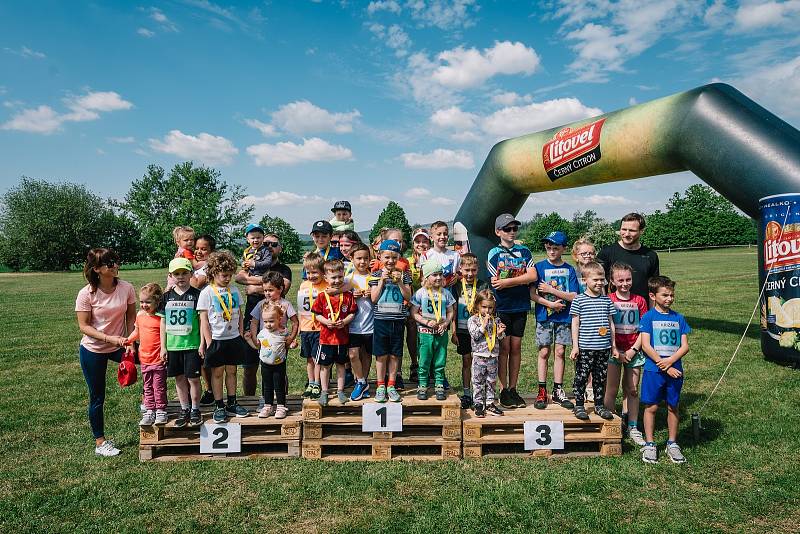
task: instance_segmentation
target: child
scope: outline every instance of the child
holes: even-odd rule
[[[496,301],[493,294],[490,290],[486,289],[477,293],[472,314],[468,321],[468,331],[473,355],[471,372],[473,389],[475,398],[474,411],[476,417],[483,418],[488,411],[490,416],[504,416],[503,410],[494,404],[495,396],[495,386],[497,381],[499,346],[497,342],[505,338],[505,325],[495,317]]]
[[[645,362],[641,390],[641,403],[645,405],[643,419],[645,430],[646,443],[642,451],[642,460],[647,463],[656,463],[658,459],[654,436],[655,416],[660,402],[666,401],[668,412],[667,420],[669,437],[666,443],[665,452],[673,463],[685,463],[686,461],[676,441],[679,423],[679,399],[684,379],[683,375],[682,358],[689,352],[688,337],[691,329],[681,314],[671,309],[674,299],[675,282],[664,276],[654,276],[648,280],[649,299],[655,304],[641,319],[640,326],[642,341],[642,348],[648,358]]]
[[[617,310],[614,319],[616,346],[620,354],[620,360],[612,358],[608,360],[608,369],[604,405],[612,410],[615,406],[621,371],[624,367],[622,381],[624,394],[623,398],[622,413],[623,425],[627,421],[627,435],[638,446],[644,446],[645,442],[642,433],[637,427],[639,403],[638,386],[642,367],[645,363],[645,357],[641,350],[641,337],[639,331],[639,322],[649,308],[644,298],[631,292],[632,280],[632,267],[623,263],[614,263],[611,267],[611,279],[615,290],[609,295]]]
[[[263,326],[258,333],[254,341],[252,337],[247,338],[248,343],[255,349],[259,351],[259,355],[262,379],[262,395],[265,400],[264,405],[258,414],[258,418],[268,418],[273,412],[272,402],[277,396],[277,406],[274,411],[276,420],[286,418],[288,412],[286,405],[286,383],[287,379],[286,364],[288,334],[285,328],[284,310],[278,302],[265,300],[260,308]]]
[[[449,230],[447,224],[442,221],[435,221],[430,228],[430,234],[432,242],[432,248],[426,252],[423,258],[423,263],[428,260],[438,260],[442,266],[443,286],[448,288],[456,283],[458,275],[460,263],[460,255],[456,252],[447,248],[449,237]]]
[[[319,398],[319,404],[323,406],[327,405],[328,395],[328,387],[331,371],[331,366],[335,363],[337,374],[337,396],[340,403],[345,404],[348,398],[345,392],[345,365],[349,360],[348,348],[349,344],[349,325],[354,319],[358,309],[351,291],[347,291],[337,294],[330,294],[326,291],[322,291],[317,297],[312,305],[311,310],[316,320],[321,326],[319,336],[319,346],[316,357],[316,362],[319,367],[319,381],[321,385],[321,392]],[[344,266],[341,260],[327,260],[323,265],[325,280],[329,288],[339,291],[344,285]]]
[[[353,402],[370,396],[367,379],[369,375],[373,348],[374,314],[368,284],[370,273],[369,269],[370,255],[369,247],[362,243],[358,243],[353,246],[351,253],[353,271],[346,277],[352,289],[353,296],[358,307],[356,317],[350,325],[349,334],[349,358],[352,370],[356,379],[356,383],[350,397]]]
[[[311,307],[320,293],[325,291],[327,284],[323,277],[323,265],[325,260],[317,253],[311,252],[304,255],[303,266],[307,279],[301,283],[297,293],[297,308],[300,326],[300,356],[306,358],[307,377],[308,383],[302,397],[318,399],[321,392],[320,384],[316,380],[316,364],[314,359],[318,353],[320,338],[320,327],[311,311]]]
[[[339,248],[331,246],[331,240],[333,229],[331,225],[328,221],[321,220],[315,222],[312,227],[310,234],[314,243],[315,247],[314,251],[321,256],[323,261],[331,259],[343,259],[343,256]],[[307,278],[305,269],[302,270],[302,279],[306,280]]]
[[[265,233],[262,227],[256,224],[249,224],[244,231],[248,246],[243,253],[242,269],[248,276],[261,277],[274,263],[271,248],[264,244]],[[258,351],[247,345],[245,351],[245,357],[242,363],[242,388],[245,395],[254,395],[256,391],[258,368],[259,364]],[[246,285],[246,305],[243,313],[246,322],[255,308],[264,298],[264,293],[258,290],[258,286]]]
[[[531,298],[536,304],[535,308],[537,324],[536,329],[536,338],[539,349],[538,354],[538,392],[534,406],[538,409],[545,409],[548,401],[546,386],[550,345],[554,343],[554,380],[552,401],[572,410],[573,406],[563,389],[563,379],[565,367],[565,347],[571,343],[569,304],[578,294],[578,281],[575,269],[563,260],[562,256],[568,241],[566,234],[555,230],[542,239],[548,258],[534,264],[539,282],[538,288],[531,286]]]
[[[209,257],[207,267],[211,282],[200,294],[197,306],[200,316],[202,339],[199,352],[204,359],[204,366],[212,370],[212,389],[215,400],[214,421],[218,423],[226,422],[227,416],[244,417],[249,415],[248,411],[238,404],[236,397],[237,377],[237,366],[243,362],[247,346],[242,337],[244,316],[241,312],[241,297],[237,288],[230,286],[232,278],[237,268],[237,262],[229,251],[213,252]],[[223,376],[227,392],[227,404],[223,400]]]
[[[248,272],[249,276],[261,276],[273,265],[273,260],[271,248],[264,245],[264,240],[265,234],[263,229],[260,225],[254,224],[249,224],[246,228],[245,233],[245,237],[249,245],[243,252],[243,266]]]
[[[454,317],[454,306],[456,302],[449,290],[443,288],[443,269],[439,261],[432,259],[423,263],[423,286],[413,296],[411,302],[411,312],[417,323],[419,355],[419,380],[417,399],[427,400],[428,373],[432,366],[434,372],[436,400],[445,400],[444,374],[447,351],[447,330]]]
[[[195,234],[193,228],[186,226],[177,226],[172,230],[173,240],[177,247],[174,258],[187,258],[192,264],[193,268],[198,268],[202,266],[200,262],[196,260],[194,253],[195,243]],[[175,281],[168,272],[166,288],[168,290],[175,285]]]
[[[377,385],[375,400],[379,402],[386,402],[387,398],[393,402],[400,402],[401,398],[395,386],[399,360],[403,350],[403,330],[406,319],[406,310],[404,302],[410,300],[412,295],[410,274],[408,270],[402,271],[396,269],[401,250],[401,244],[394,240],[385,240],[380,245],[380,257],[383,267],[371,273],[369,283],[371,299],[374,305],[374,321],[373,350],[376,357]],[[386,381],[388,366],[388,388]]]
[[[350,231],[354,231],[354,221],[352,217],[351,206],[349,201],[344,200],[342,201],[336,201],[331,211],[335,215],[329,222],[334,231],[341,232]]]
[[[201,267],[195,269],[189,284],[201,291],[205,288],[208,282],[207,265],[207,260],[210,254],[215,251],[216,242],[212,235],[204,234],[196,237],[195,248],[195,258]],[[214,404],[214,396],[211,390],[211,376],[208,369],[203,364],[201,367],[201,375],[205,384],[205,389],[199,403],[203,406],[209,406]]]
[[[167,356],[161,345],[161,317],[157,314],[162,295],[162,291],[159,285],[154,283],[149,283],[142,287],[139,294],[141,311],[137,315],[133,332],[126,339],[125,344],[132,350],[131,346],[135,341],[139,341],[139,354],[144,390],[144,403],[146,411],[139,423],[141,427],[167,424],[167,396],[166,387],[167,371],[165,365]]]
[[[290,302],[282,296],[284,284],[283,276],[278,271],[271,271],[262,276],[262,286],[263,294],[265,298],[258,303],[252,311],[250,315],[249,331],[251,340],[257,339],[258,332],[263,329],[264,324],[262,311],[263,307],[270,303],[280,306],[283,310],[281,317],[280,330],[286,330],[288,323],[291,323],[291,327],[286,337],[286,346],[290,348],[296,348],[296,341],[299,331],[299,318],[294,308]]]
[[[345,276],[349,276],[353,272],[352,255],[352,251],[353,247],[361,242],[361,240],[357,233],[353,231],[344,231],[339,239],[339,249],[342,255],[345,266]]]
[[[495,223],[495,233],[500,239],[500,245],[490,250],[487,259],[487,268],[491,277],[490,282],[497,300],[497,314],[502,323],[506,325],[506,336],[501,343],[498,364],[499,378],[502,388],[499,396],[501,405],[508,408],[525,407],[526,403],[516,391],[521,361],[521,343],[530,309],[530,296],[528,286],[538,280],[532,255],[527,247],[514,243],[521,223],[508,213],[497,216]]]
[[[202,363],[198,351],[201,341],[200,324],[196,309],[201,290],[191,286],[192,266],[187,258],[174,258],[169,265],[169,270],[175,281],[175,286],[164,294],[160,305],[161,323],[161,346],[167,362],[167,377],[175,377],[177,395],[181,405],[181,412],[175,422],[175,427],[198,426],[202,423],[200,411],[200,378]]]
[[[586,286],[582,272],[584,266],[595,261],[596,255],[596,250],[592,240],[586,237],[578,238],[573,244],[572,249],[572,256],[575,261],[577,275],[580,288],[579,293],[585,292]]]
[[[572,343],[571,359],[576,362],[576,367],[573,388],[575,398],[574,415],[581,420],[590,420],[584,406],[587,382],[590,372],[593,376],[594,390],[595,413],[603,419],[612,420],[614,415],[604,405],[603,393],[606,380],[606,370],[609,357],[619,358],[615,343],[615,335],[613,318],[616,312],[613,302],[603,293],[605,282],[605,272],[598,263],[590,263],[583,268],[587,287],[586,291],[576,296],[571,305],[572,325],[571,329]]]
[[[419,228],[413,231],[412,244],[412,250],[407,259],[412,280],[412,290],[415,292],[422,287],[422,273],[421,268],[423,261],[422,259],[426,252],[430,249],[431,241],[429,233],[426,228]],[[416,322],[411,314],[409,314],[406,327],[406,344],[411,361],[409,378],[411,382],[418,383],[418,343]]]
[[[477,297],[479,292],[489,288],[488,284],[477,277],[478,269],[478,258],[474,254],[464,253],[461,257],[461,280],[453,288],[453,295],[457,302],[456,317],[456,326],[451,337],[452,343],[456,345],[457,353],[462,356],[462,378],[463,394],[461,398],[461,409],[469,409],[473,404],[471,385],[472,353],[472,343],[468,329],[468,323],[470,316],[476,313]],[[492,297],[493,306],[497,305]]]

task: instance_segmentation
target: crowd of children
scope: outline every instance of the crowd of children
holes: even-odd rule
[[[449,343],[461,358],[462,409],[473,409],[475,417],[504,416],[504,410],[526,407],[527,402],[517,391],[522,355],[521,346],[532,301],[535,305],[538,389],[533,407],[544,410],[550,402],[571,410],[579,420],[590,420],[590,411],[604,419],[612,420],[621,379],[627,437],[642,448],[642,461],[658,461],[653,435],[655,413],[661,401],[667,403],[669,439],[664,451],[674,463],[686,461],[677,443],[678,405],[683,379],[682,357],[687,353],[689,327],[682,315],[672,310],[675,283],[662,275],[648,280],[649,300],[631,292],[633,267],[615,262],[607,273],[597,261],[594,245],[586,238],[577,239],[572,246],[573,267],[563,257],[570,240],[559,230],[540,237],[547,257],[536,263],[530,250],[516,239],[521,225],[510,213],[497,216],[494,229],[499,241],[485,259],[489,280],[480,279],[481,259],[469,252],[465,239],[456,250],[449,248],[449,226],[441,221],[414,230],[408,258],[402,230],[387,228],[369,246],[355,233],[350,202],[338,200],[333,207],[333,219],[314,222],[310,233],[315,249],[304,256],[295,308],[285,297],[292,275],[278,268],[279,238],[252,224],[244,231],[248,245],[240,262],[227,251],[214,251],[213,238],[195,235],[191,227],[177,227],[173,234],[177,248],[164,291],[152,282],[139,291],[141,309],[126,345],[138,342],[144,387],[142,426],[167,423],[167,377],[174,377],[181,410],[175,426],[200,425],[200,404],[214,404],[213,421],[250,415],[237,401],[237,367],[261,368],[262,403],[257,417],[287,417],[288,351],[297,347],[306,362],[307,385],[302,396],[330,403],[329,384],[335,366],[337,401],[342,404],[370,397],[370,368],[375,357],[375,402],[402,402],[402,358],[406,344],[411,360],[409,380],[417,384],[416,398],[427,399],[431,386],[437,400],[445,400],[450,387],[444,374]],[[248,291],[246,306],[233,280],[240,281],[261,281],[261,291]],[[573,402],[564,387],[566,355],[574,362]],[[638,428],[640,377],[644,435]],[[553,356],[553,387],[548,396],[548,367]],[[201,373],[206,379],[206,395],[201,394]]]

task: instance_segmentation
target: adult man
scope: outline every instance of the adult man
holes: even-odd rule
[[[604,267],[606,275],[610,280],[610,267],[617,262],[628,264],[632,267],[632,275],[633,283],[630,291],[641,296],[648,302],[648,281],[650,277],[659,275],[659,259],[657,253],[648,247],[641,244],[640,239],[645,227],[645,218],[638,213],[629,213],[622,218],[621,226],[619,231],[620,239],[617,243],[603,247],[597,257],[597,261]]]
[[[284,277],[284,296],[292,284],[292,272],[289,266],[280,262],[279,258],[282,248],[279,237],[273,233],[265,234],[263,245],[271,249],[274,262],[267,272],[274,271],[278,272]],[[235,275],[235,281],[243,286],[247,295],[248,304],[247,309],[252,310],[258,302],[264,298],[262,286],[262,276],[250,276],[247,270],[243,268]],[[256,358],[256,364],[244,367],[242,375],[242,384],[245,395],[255,395],[257,382],[258,361]],[[244,324],[249,324],[249,310]]]

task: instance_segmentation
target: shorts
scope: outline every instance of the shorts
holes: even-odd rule
[[[623,364],[626,369],[640,368],[644,366],[646,359],[643,351],[639,350],[631,360],[630,362]],[[621,361],[611,357],[607,360],[609,364],[620,365]]]
[[[468,333],[456,331],[456,335],[458,340],[458,344],[456,350],[459,355],[464,356],[472,353],[471,339]]]
[[[314,359],[316,363],[322,366],[330,366],[334,364],[338,364],[343,365],[349,362],[349,351],[347,345],[331,345],[319,344],[317,352]]]
[[[377,357],[392,355],[398,357],[403,356],[404,334],[404,330],[406,319],[392,320],[388,320],[374,319],[373,347],[373,354]]]
[[[246,351],[249,347],[240,335],[235,338],[224,340],[213,340],[206,350],[204,364],[205,368],[215,368],[230,365],[240,365],[244,360]]]
[[[306,358],[315,358],[317,354],[319,346],[320,332],[318,331],[305,331],[300,333],[300,356]]]
[[[684,380],[683,377],[677,378],[670,377],[666,372],[660,371],[657,372],[645,370],[643,373],[643,377],[640,389],[641,393],[641,403],[645,404],[654,405],[658,404],[663,401],[666,401],[667,405],[674,408],[678,406],[680,394]]]
[[[512,336],[522,338],[524,335],[528,314],[530,312],[525,311],[521,312],[515,312],[511,313],[503,312],[498,312],[498,317],[502,323],[506,326],[506,336]]]
[[[536,340],[539,347],[546,347],[551,345],[555,340],[555,344],[566,346],[567,345],[572,345],[571,325],[568,323],[556,323],[547,321],[536,324]]]
[[[359,348],[364,347],[367,353],[371,355],[373,351],[373,334],[371,333],[362,334],[350,333],[349,336],[349,348]]]
[[[188,349],[190,350],[172,351],[168,351],[167,374],[168,377],[175,377],[183,375],[187,378],[198,378],[200,375],[200,371],[202,363],[197,349]]]

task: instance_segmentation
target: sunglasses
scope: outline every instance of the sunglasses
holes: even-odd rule
[[[276,248],[280,246],[280,242],[264,241],[263,244],[268,247],[272,248]]]
[[[109,268],[113,268],[115,266],[119,266],[120,262],[116,260],[110,259],[105,261],[101,264]]]
[[[337,240],[331,240],[330,243],[333,246],[337,246],[339,245],[339,241]]]
[[[514,225],[512,226],[508,226],[501,228],[502,231],[508,233],[512,232],[516,232],[519,230],[519,226],[518,225]]]

